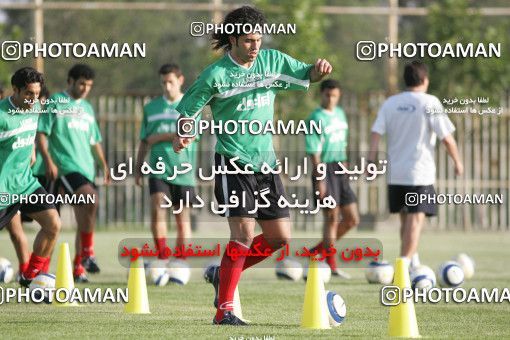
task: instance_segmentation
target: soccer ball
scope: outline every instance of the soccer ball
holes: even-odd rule
[[[393,266],[386,261],[376,262],[378,261],[371,261],[369,265],[365,272],[366,279],[369,283],[390,284],[392,283],[394,274],[394,270]]]
[[[14,272],[11,263],[8,259],[4,258],[0,258],[0,283],[8,283],[13,280]]]
[[[465,279],[469,279],[473,277],[475,270],[475,263],[473,259],[471,257],[464,253],[459,253],[453,260],[459,264],[462,269],[463,270]]]
[[[169,280],[180,285],[184,285],[188,283],[191,275],[191,271],[189,266],[187,262],[183,260],[177,260],[172,261],[168,263],[168,269],[167,271],[169,275]]]
[[[336,327],[340,325],[345,319],[346,313],[346,306],[344,301],[342,297],[338,294],[334,292],[330,291],[326,291],[326,301],[328,312],[329,322],[332,327]]]
[[[166,262],[161,260],[156,260],[158,261],[153,261],[149,266],[148,275],[152,283],[157,286],[165,286],[168,282],[170,278],[169,274],[168,274],[166,266]]]
[[[276,275],[278,278],[283,279],[294,281],[298,281],[303,275],[303,267],[301,263],[296,260],[292,258],[286,258],[281,261],[277,261],[275,269]]]
[[[317,261],[317,266],[318,268],[324,283],[328,283],[330,281],[331,277],[331,269],[327,263],[319,261]],[[303,274],[303,278],[306,282],[307,278],[308,270],[308,266],[304,269]]]
[[[436,284],[436,276],[434,272],[430,267],[423,265],[419,265],[418,267],[412,268],[410,274],[411,287],[414,291],[414,289],[425,289],[427,290],[434,287]]]
[[[48,273],[42,273],[38,275],[30,282],[29,288],[30,290],[37,289],[35,288],[43,289],[44,295],[43,300],[44,298],[44,302],[49,303],[49,299],[51,292],[46,289],[53,288],[55,288],[55,275]],[[38,294],[37,293],[36,295],[34,291],[34,296],[36,299],[40,299],[42,297]]]
[[[456,287],[462,284],[464,280],[464,273],[462,269],[458,263],[453,261],[447,261],[439,266],[437,272],[437,276],[439,284],[443,287]]]

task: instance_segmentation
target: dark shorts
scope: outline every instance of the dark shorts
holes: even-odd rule
[[[48,194],[57,195],[59,192],[59,180],[53,181],[48,180],[45,176],[34,176],[36,177],[38,181]],[[34,220],[27,215],[22,213],[21,213],[21,216],[22,222],[31,222]],[[58,213],[60,213],[60,204],[55,204]]]
[[[226,217],[249,217],[264,220],[276,219],[290,217],[289,208],[280,208],[277,202],[282,195],[285,196],[285,191],[279,175],[256,173],[254,174],[219,174],[215,176],[215,196],[218,204],[229,204],[229,199],[231,195],[236,195],[239,199],[239,207],[228,208],[226,212],[220,215]],[[253,211],[255,208],[256,197],[255,192],[260,193],[262,190],[267,191],[269,188],[269,192],[265,196],[269,203],[269,207],[264,208],[259,207],[257,211]],[[228,170],[235,170],[227,157],[216,153],[215,156],[215,162],[216,166],[226,166]],[[246,204],[242,205],[242,196],[244,192]],[[260,202],[260,196],[257,197]],[[235,191],[235,194],[231,192]]]
[[[187,199],[186,196],[188,192],[189,200],[190,204],[198,203],[196,197],[195,191],[193,186],[184,186],[172,184],[160,179],[154,178],[149,178],[149,189],[150,195],[161,192],[171,199],[172,203],[181,200],[185,203]]]
[[[11,220],[15,214],[19,211],[23,214],[29,214],[46,210],[51,209],[55,209],[55,205],[43,202],[38,202],[33,204],[27,203],[22,203],[18,202],[10,205],[6,207],[0,207],[0,229],[4,228]],[[37,188],[31,195],[45,195],[48,193],[42,188]]]
[[[335,170],[336,171],[340,170],[340,166],[337,162],[332,163],[326,163],[326,176],[324,180],[326,183],[326,187],[327,195],[331,195],[335,200],[338,206],[345,206],[356,202],[357,200],[356,196],[350,186],[348,174],[335,174]]]
[[[80,187],[84,185],[89,184],[95,189],[97,189],[96,185],[84,176],[78,172],[74,172],[60,177],[58,181],[60,185],[63,189],[66,194],[74,194]]]
[[[422,201],[418,200],[419,195],[424,194],[431,195],[435,195],[434,185],[422,186],[392,185],[388,185],[388,194],[390,210],[390,213],[396,213],[405,212],[410,213],[423,212],[428,217],[437,215],[437,208],[436,204],[427,200]]]

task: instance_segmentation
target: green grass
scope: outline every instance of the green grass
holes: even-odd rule
[[[244,316],[252,322],[251,326],[240,328],[211,326],[211,321],[215,311],[212,305],[213,289],[202,280],[202,269],[193,269],[191,282],[185,286],[148,287],[151,315],[125,315],[121,304],[91,304],[76,308],[58,308],[46,305],[22,304],[0,304],[0,338],[161,338],[228,339],[232,337],[248,339],[263,339],[265,335],[277,338],[375,338],[386,337],[388,324],[388,308],[379,303],[379,286],[366,283],[362,269],[347,269],[355,277],[347,282],[333,278],[325,287],[341,294],[347,305],[347,319],[341,326],[330,330],[313,331],[301,329],[300,324],[305,286],[303,282],[289,282],[277,280],[272,269],[255,269],[246,272],[240,284],[240,290]],[[470,233],[425,232],[422,238],[420,253],[421,261],[435,269],[441,262],[460,252],[466,252],[473,256],[477,264],[475,277],[465,283],[464,287],[510,287],[510,266],[508,262],[508,249],[510,245],[510,235],[502,233]],[[510,304],[441,304],[419,304],[415,306],[421,335],[425,338],[510,338]],[[114,288],[125,287],[127,270],[119,265],[117,258],[117,243],[125,237],[148,237],[144,233],[100,232],[96,238],[96,250],[103,272],[97,276],[90,276],[93,282],[89,287]],[[396,231],[373,233],[353,233],[350,237],[377,237],[384,243],[385,259],[394,259],[397,254],[398,242]],[[16,264],[14,253],[6,232],[1,232],[0,236],[1,256],[6,257]],[[62,234],[60,241],[72,242],[74,234],[67,232]],[[295,234],[300,237],[319,235]],[[55,261],[51,261],[54,273]],[[11,283],[8,287],[17,287]],[[30,234],[30,241],[35,236]]]

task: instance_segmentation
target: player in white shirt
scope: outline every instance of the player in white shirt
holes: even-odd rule
[[[456,130],[450,120],[444,112],[441,102],[437,97],[426,93],[429,85],[428,70],[425,64],[415,61],[405,66],[404,79],[407,87],[404,92],[390,97],[384,102],[379,111],[372,127],[371,144],[369,160],[375,160],[381,135],[386,135],[387,141],[388,167],[389,174],[388,181],[388,193],[390,209],[390,213],[400,213],[401,226],[400,230],[401,244],[401,256],[411,260],[411,266],[419,265],[419,260],[417,251],[420,233],[426,216],[433,216],[437,214],[437,208],[433,201],[426,200],[422,202],[416,199],[419,195],[424,194],[435,195],[434,187],[436,171],[434,157],[436,139],[440,140],[446,148],[448,154],[454,162],[455,172],[457,176],[463,175],[463,166],[459,156],[456,142],[452,134]]]

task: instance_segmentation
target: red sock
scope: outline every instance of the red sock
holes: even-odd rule
[[[24,263],[20,263],[19,266],[19,272],[22,273],[23,273],[28,269],[29,263],[28,261]]]
[[[93,240],[94,236],[94,232],[80,232],[81,248],[81,256],[84,257],[89,257],[94,256],[94,242]]]
[[[330,256],[326,257],[326,262],[330,267],[332,271],[336,270],[337,268],[336,256]],[[316,249],[319,254],[324,250],[324,247],[323,242],[321,242],[315,246],[311,251],[314,252]]]
[[[244,263],[246,259],[246,256],[240,256],[235,259],[235,261],[227,255],[227,250],[223,255],[220,267],[220,279],[219,294],[218,307],[216,315],[216,320],[221,320],[225,311],[233,311],[233,307],[234,293],[240,279]],[[248,247],[245,245],[235,241],[230,241],[227,246],[231,249],[237,250],[238,252],[242,251],[246,251]]]
[[[28,267],[23,273],[24,277],[27,279],[32,279],[38,275],[42,270],[44,266],[44,265],[49,259],[49,258],[38,256],[33,253],[32,254],[29,261]]]
[[[181,239],[177,238],[176,243],[176,247],[181,247],[183,249],[185,249],[186,248],[182,246],[186,246],[185,245],[184,243],[185,239]],[[184,255],[180,255],[182,256],[177,256],[175,257],[182,260],[186,260],[187,257]]]
[[[79,276],[85,272],[85,269],[81,263],[82,257],[81,255],[76,254],[73,263],[73,276]]]
[[[48,273],[49,271],[50,264],[51,260],[51,258],[47,258],[47,260],[42,270],[43,273]]]
[[[258,248],[261,252],[265,252],[268,248],[271,252],[271,255],[267,256],[251,256],[247,257],[245,263],[244,261],[243,271],[252,266],[264,260],[268,257],[272,255],[275,250],[278,250],[272,248],[263,235],[264,234],[259,234],[254,238],[251,246],[250,249],[255,250],[254,246],[258,246]]]
[[[164,237],[160,238],[154,238],[156,247],[159,252],[158,254],[158,258],[161,259],[165,260],[169,258],[165,253],[165,249],[167,248],[166,238]]]

